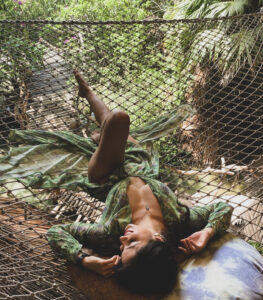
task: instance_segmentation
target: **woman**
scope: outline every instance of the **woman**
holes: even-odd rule
[[[129,117],[124,111],[110,111],[105,105],[94,93],[77,70],[73,72],[79,85],[79,96],[87,99],[93,112],[102,129],[99,139],[99,145],[89,161],[88,170],[89,182],[102,187],[111,183],[106,200],[106,208],[98,224],[90,224],[78,223],[54,226],[47,232],[47,238],[52,248],[57,255],[80,265],[85,268],[96,272],[106,277],[114,275],[120,284],[132,291],[146,295],[155,294],[163,295],[168,293],[173,287],[176,276],[176,265],[175,258],[181,254],[188,255],[203,250],[213,236],[224,232],[229,226],[232,210],[230,206],[222,202],[215,204],[190,209],[180,203],[174,194],[166,185],[155,179],[158,174],[155,163],[150,154],[140,147],[136,141],[129,134]],[[132,161],[128,158],[133,154],[140,155],[145,158],[136,163],[136,156]],[[100,257],[93,255],[88,255],[84,247],[92,248]]]

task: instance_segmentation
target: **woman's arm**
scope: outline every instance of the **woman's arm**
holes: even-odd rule
[[[190,231],[195,232],[188,237],[181,240],[182,245],[178,249],[186,254],[190,254],[195,252],[199,252],[205,248],[209,240],[215,235],[220,234],[226,231],[230,224],[230,221],[233,209],[231,206],[226,203],[222,202],[217,203],[201,207],[197,206],[190,209],[190,219],[189,223]]]
[[[47,239],[52,249],[58,257],[64,258],[71,262],[76,263],[79,254],[83,246],[93,248],[99,248],[101,244],[105,245],[105,241],[107,241],[109,237],[108,231],[104,225],[98,224],[72,223],[74,224],[56,225],[50,228],[47,233]]]
[[[224,202],[219,202],[210,205],[200,206],[196,206],[190,209],[190,220],[189,225],[192,232],[202,229],[207,228],[212,228],[215,235],[223,233],[229,228],[230,222],[233,210],[232,206]]]

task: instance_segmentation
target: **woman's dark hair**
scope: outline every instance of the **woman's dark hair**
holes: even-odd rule
[[[174,287],[176,280],[178,271],[178,267],[175,259],[176,255],[176,251],[181,239],[189,235],[189,224],[190,212],[189,207],[179,202],[178,205],[185,209],[185,212],[181,219],[180,223],[174,225],[174,229],[164,234],[165,238],[165,242],[150,240],[147,245],[141,248],[137,253],[135,257],[125,264],[120,263],[115,273],[115,278],[120,285],[131,292],[146,296],[156,295],[157,296],[164,296],[171,292]]]
[[[147,296],[153,295],[164,296],[170,292],[173,289],[177,275],[177,267],[173,250],[169,244],[165,242],[150,240],[148,244],[140,249],[135,257],[131,259],[128,263],[119,265],[114,276],[119,284],[131,292]]]

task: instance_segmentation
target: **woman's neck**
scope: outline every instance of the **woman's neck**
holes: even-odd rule
[[[151,216],[150,211],[145,214],[145,215],[142,219],[137,221],[136,224],[136,225],[140,225],[146,227],[154,233],[158,232],[159,233],[163,233],[167,231],[166,227],[163,222]]]

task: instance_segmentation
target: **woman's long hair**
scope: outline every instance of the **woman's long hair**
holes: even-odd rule
[[[115,273],[115,278],[120,285],[131,292],[146,296],[156,295],[163,296],[169,293],[174,286],[177,273],[177,265],[172,251],[168,244],[160,241],[150,240],[148,244],[140,249],[135,257],[125,264],[120,264]]]
[[[119,264],[115,273],[115,278],[119,284],[131,292],[146,296],[155,295],[164,296],[171,292],[174,287],[176,281],[178,270],[176,259],[176,251],[181,239],[188,235],[189,231],[189,218],[190,212],[188,207],[180,203],[178,204],[185,207],[187,211],[181,223],[171,232],[164,235],[165,239],[165,242],[152,240],[148,242],[148,244],[140,249],[134,258],[133,258],[126,264]]]

